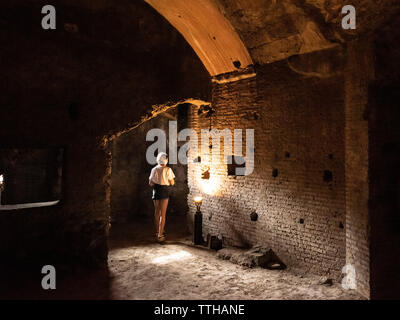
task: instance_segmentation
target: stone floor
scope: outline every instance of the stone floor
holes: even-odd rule
[[[335,283],[331,286],[320,285],[318,276],[305,275],[290,269],[282,270],[270,270],[258,268],[249,269],[217,258],[216,252],[193,246],[186,230],[184,218],[170,218],[167,222],[167,240],[165,244],[157,244],[153,238],[152,222],[148,220],[139,220],[134,223],[113,226],[111,230],[109,260],[108,268],[90,271],[84,270],[67,271],[57,268],[57,290],[45,291],[40,288],[40,272],[35,280],[20,286],[13,285],[22,279],[10,280],[11,285],[0,290],[0,299],[144,299],[212,299],[218,300],[243,299],[247,300],[284,299],[362,299],[355,292],[343,290],[339,284]]]

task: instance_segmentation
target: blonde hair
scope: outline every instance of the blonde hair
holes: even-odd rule
[[[163,152],[160,152],[157,157],[157,163],[160,165],[166,165],[168,158],[167,154]]]

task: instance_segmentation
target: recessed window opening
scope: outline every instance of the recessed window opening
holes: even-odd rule
[[[56,205],[60,200],[62,191],[62,177],[63,149],[58,148],[40,149],[0,149],[0,210],[12,210]]]

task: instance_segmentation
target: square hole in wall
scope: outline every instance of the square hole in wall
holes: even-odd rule
[[[199,156],[193,159],[193,163],[201,163],[201,156]]]
[[[228,156],[227,159],[227,175],[230,176],[244,176],[245,174],[246,163],[245,162],[245,158],[241,156]]]

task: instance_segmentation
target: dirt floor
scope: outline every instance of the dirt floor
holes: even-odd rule
[[[133,223],[112,226],[109,245],[110,249],[108,267],[93,270],[81,269],[72,269],[62,266],[57,266],[57,290],[43,290],[40,285],[42,277],[39,269],[32,270],[23,266],[14,276],[6,272],[1,272],[0,299],[148,299],[187,299],[234,300],[299,299],[363,299],[353,291],[344,291],[338,283],[328,286],[319,284],[320,277],[300,273],[290,269],[282,270],[270,270],[259,268],[250,269],[217,258],[215,251],[192,246],[185,225],[185,217],[170,217],[166,224],[167,240],[165,244],[156,243],[153,234],[153,226],[151,220],[139,220]]]
[[[306,275],[290,270],[270,270],[259,268],[246,268],[217,258],[215,251],[195,247],[191,245],[191,240],[179,225],[185,222],[171,218],[167,226],[167,240],[165,244],[156,244],[151,234],[152,226],[149,221],[142,221],[138,224],[115,227],[111,235],[109,262],[109,268],[111,280],[110,298],[117,299],[232,299],[259,300],[278,299],[362,299],[359,295],[352,291],[343,290],[340,285],[336,283],[331,286],[321,285],[319,276]]]

